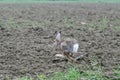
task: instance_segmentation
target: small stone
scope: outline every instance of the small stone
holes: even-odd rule
[[[55,57],[65,58],[65,56],[61,54],[56,54]]]

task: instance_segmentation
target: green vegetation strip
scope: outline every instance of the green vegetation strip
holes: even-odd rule
[[[116,79],[112,79],[108,77],[107,78],[104,74],[104,72],[101,66],[99,66],[98,65],[97,70],[93,70],[89,69],[88,70],[83,72],[84,71],[80,71],[78,68],[72,67],[74,68],[70,68],[65,71],[59,71],[58,73],[54,74],[52,75],[54,76],[49,77],[49,78],[44,75],[37,75],[37,79],[35,80],[120,80],[120,73],[119,69],[117,70],[118,69],[114,70],[114,74],[116,77]],[[25,76],[27,77],[22,77],[16,80],[33,80],[33,78],[29,77]]]

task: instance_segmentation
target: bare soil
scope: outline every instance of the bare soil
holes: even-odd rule
[[[96,65],[102,65],[106,76],[114,77],[116,76],[112,75],[113,69],[116,69],[119,64],[120,66],[120,4],[107,4],[103,3],[99,4],[91,4],[69,3],[52,3],[48,4],[46,3],[40,4],[0,4],[0,79],[13,78],[24,76],[27,76],[36,77],[37,74],[44,74],[48,76],[52,76],[50,75],[57,72],[60,70],[64,70],[71,66],[75,65],[79,67],[81,71],[87,70],[86,65],[89,65],[92,69]],[[81,54],[75,54],[75,56],[78,56],[82,54],[89,54],[83,58],[85,59],[83,59],[79,60],[80,64],[67,62],[66,60],[59,59],[59,60],[54,56],[56,53],[60,53],[55,51],[52,45],[53,41],[53,37],[52,36],[55,30],[61,30],[64,37],[73,37],[77,39],[80,45],[80,47],[79,51]]]

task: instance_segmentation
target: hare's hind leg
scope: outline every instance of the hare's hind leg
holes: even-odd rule
[[[77,60],[73,55],[73,53],[68,53],[67,55],[66,53],[68,61],[70,62],[74,62],[80,64],[79,60],[78,62]]]
[[[76,62],[76,60],[73,55],[69,55],[69,58],[72,62]]]
[[[66,52],[64,52],[64,54],[70,63],[71,62],[76,62],[75,58],[74,58],[72,53]]]

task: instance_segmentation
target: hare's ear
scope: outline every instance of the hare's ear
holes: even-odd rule
[[[60,41],[61,37],[61,32],[59,32],[55,31],[54,36],[55,34],[55,39],[59,41]]]

